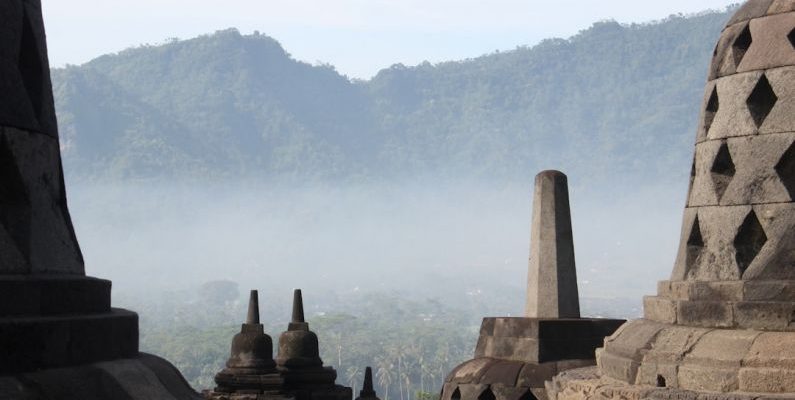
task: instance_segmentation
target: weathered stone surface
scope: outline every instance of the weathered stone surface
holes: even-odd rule
[[[703,100],[679,249],[671,279],[658,284],[658,296],[644,298],[645,320],[629,322],[605,342],[605,348],[597,351],[598,374],[578,378],[574,372],[559,374],[547,387],[553,399],[730,399],[795,398],[795,358],[793,354],[795,330],[795,190],[795,0],[751,0],[745,3],[722,33],[715,52]]]
[[[776,281],[766,280],[763,281],[757,280],[744,282],[743,289],[743,300],[752,301],[788,301],[795,297],[795,281],[775,280]]]
[[[683,325],[701,327],[722,327],[729,328],[734,325],[734,319],[733,308],[731,303],[716,301],[681,301],[677,303],[677,323]]]
[[[3,18],[4,26],[0,50],[0,90],[5,94],[0,101],[0,125],[17,127],[46,134],[57,139],[57,128],[51,86],[44,30],[39,1],[10,0],[5,2],[0,12]]]
[[[490,367],[483,375],[480,380],[480,383],[492,385],[498,384],[503,385],[512,386],[516,385],[518,376],[525,364],[518,361],[513,361],[501,360]]]
[[[791,116],[795,110],[795,81],[795,67],[783,67],[766,71],[765,75],[776,97],[776,101],[759,129],[760,134],[791,132],[795,131],[795,122]],[[795,20],[795,13],[785,14],[791,15],[793,20]],[[787,39],[787,45],[795,49],[790,43]]]
[[[738,281],[679,281],[672,283],[672,289],[671,298],[677,300],[708,301],[739,301],[743,300],[744,292],[744,286],[742,282]]]
[[[740,302],[734,304],[734,318],[737,327],[747,329],[765,329],[788,330],[795,327],[791,327],[793,315],[795,317],[795,303],[789,302]]]
[[[640,361],[644,352],[650,348],[654,339],[667,325],[647,320],[635,320],[626,323],[623,327],[612,336],[605,340],[605,355],[607,353],[637,361]]]
[[[569,201],[567,179],[563,173],[556,171],[544,171],[536,176],[533,206],[533,219],[531,233],[531,252],[528,279],[528,285],[526,309],[526,316],[532,318],[579,318],[580,314]]]
[[[768,14],[773,14],[786,12],[795,11],[795,0],[775,0],[769,9]]]
[[[757,133],[758,129],[746,102],[762,76],[764,72],[758,71],[728,76],[717,80],[717,90],[720,100],[720,107],[716,114],[707,137],[708,140],[717,140],[726,138],[752,135]]]
[[[773,0],[757,0],[746,2],[732,17],[727,24],[730,26],[737,23],[766,15],[767,12],[773,3]]]
[[[684,357],[684,362],[688,365],[697,365],[710,367],[739,368],[743,359],[745,358],[755,340],[761,333],[753,331],[731,330],[714,330],[703,335],[693,347],[692,351]]]
[[[534,364],[529,363],[525,365],[518,375],[517,382],[517,386],[530,387],[544,387],[544,382],[551,379],[554,375],[558,373],[557,364],[551,361],[550,363]]]
[[[110,311],[111,289],[111,281],[72,275],[62,276],[35,277],[22,275],[6,276],[0,275],[0,317],[17,316],[54,315],[89,313],[101,313]]]
[[[652,296],[646,296],[644,299],[644,316],[646,319],[664,323],[676,323],[677,317],[676,313],[677,309],[676,302],[667,298]]]
[[[107,313],[79,316],[29,317],[16,317],[0,318],[0,374],[35,370],[45,368],[55,368],[135,356],[138,352],[138,319],[136,314],[123,310],[115,310]]]
[[[760,18],[750,21],[750,31],[753,38],[753,43],[749,48],[738,67],[736,72],[745,72],[764,69],[769,69],[791,65],[795,65],[795,55],[792,51],[793,47],[787,37],[795,24],[795,16],[791,12]]]
[[[678,383],[681,388],[696,391],[725,392],[735,391],[739,389],[739,380],[738,376],[739,368],[720,368],[691,365],[684,365],[679,367],[678,376]]]

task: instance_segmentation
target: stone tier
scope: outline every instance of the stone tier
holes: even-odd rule
[[[540,399],[545,399],[545,381],[551,380],[557,373],[570,369],[595,365],[594,359],[556,361],[539,364],[489,358],[478,358],[466,362],[455,368],[446,378],[441,400],[474,400],[492,397],[497,400],[529,400],[528,394]]]
[[[795,399],[793,394],[781,394],[775,395],[760,393],[724,393],[706,392],[669,388],[664,388],[648,385],[630,385],[613,379],[602,377],[596,367],[569,370],[558,375],[546,386],[549,398],[565,400],[607,400],[612,399],[633,400],[760,400]]]
[[[795,313],[795,303],[791,300],[795,291],[795,281],[714,281],[710,282],[700,281],[662,281],[658,286],[658,296],[649,296],[644,298],[644,315],[646,319],[664,323],[709,328],[724,328],[757,329],[769,331],[795,331],[793,320]]]
[[[487,357],[536,363],[567,360],[593,359],[595,348],[600,347],[605,337],[613,333],[624,321],[607,319],[546,319],[501,317],[499,318],[484,318],[475,352],[475,358]]]
[[[0,377],[0,399],[49,400],[105,400],[109,399],[138,400],[200,400],[200,396],[192,390],[180,373],[171,364],[159,357],[140,353],[136,357],[105,362],[95,363],[66,368],[51,369]]]
[[[702,328],[667,324],[642,319],[627,323],[612,336],[606,339],[604,348],[597,350],[598,365],[602,376],[628,384],[670,388],[702,392],[790,393],[795,392],[795,335],[791,332],[767,332],[756,330]]]
[[[91,363],[101,361],[134,357],[138,355],[138,317],[136,313],[119,309],[112,309],[107,312],[94,314],[24,317],[8,317],[0,318],[0,374],[13,373]]]
[[[70,314],[108,313],[111,309],[111,281],[75,275],[54,276],[50,275],[12,275],[10,276],[0,276],[0,317],[23,316],[50,316]]]

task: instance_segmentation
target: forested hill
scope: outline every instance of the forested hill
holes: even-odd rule
[[[676,16],[657,23],[637,25],[600,22],[569,39],[549,39],[537,45],[465,60],[408,67],[399,64],[383,70],[369,81],[351,81],[327,65],[311,65],[294,60],[274,39],[258,34],[244,36],[232,29],[188,40],[135,48],[97,58],[87,64],[52,70],[65,166],[71,180],[179,178],[183,179],[276,178],[335,181],[390,180],[420,175],[491,180],[525,179],[543,168],[557,168],[579,176],[637,181],[677,179],[687,174],[707,66],[718,35],[729,15],[726,11],[690,16]]]

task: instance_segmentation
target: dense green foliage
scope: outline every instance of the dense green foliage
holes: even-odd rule
[[[449,308],[434,300],[412,301],[393,295],[366,293],[349,298],[325,303],[322,308],[344,310],[332,313],[313,311],[317,306],[307,302],[310,327],[319,335],[322,360],[337,370],[339,383],[360,389],[366,365],[373,367],[377,389],[383,398],[411,400],[421,392],[438,393],[443,378],[454,366],[471,356],[478,329],[478,319],[469,318],[466,310]],[[121,303],[138,310],[141,316],[141,349],[162,356],[174,363],[196,389],[213,388],[213,376],[222,368],[228,357],[232,337],[239,331],[239,324],[246,313],[245,302],[232,301],[220,302],[206,298],[203,290],[196,293],[174,293],[121,299]],[[288,320],[271,319],[271,315],[287,315],[289,304],[284,303],[277,307],[263,303],[263,322],[276,343],[279,333],[285,330]]]
[[[603,21],[567,40],[553,38],[536,45],[467,60],[414,66],[393,65],[368,81],[351,81],[327,65],[311,65],[293,60],[275,40],[260,34],[243,36],[233,29],[189,40],[140,47],[98,58],[86,64],[53,70],[64,157],[69,175],[75,179],[186,177],[199,179],[238,177],[340,180],[367,180],[424,175],[498,180],[529,176],[539,169],[554,167],[585,177],[659,180],[685,176],[711,50],[728,13],[709,13],[693,16],[674,16],[654,24],[626,25]]]

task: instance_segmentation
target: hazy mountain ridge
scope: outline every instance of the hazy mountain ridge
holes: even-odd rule
[[[583,178],[608,179],[617,175],[634,180],[669,180],[685,177],[708,63],[713,45],[729,14],[716,12],[686,17],[676,16],[653,24],[633,25],[601,22],[569,39],[549,39],[537,45],[461,61],[411,67],[395,65],[368,81],[351,81],[326,65],[314,66],[292,59],[274,39],[259,34],[242,36],[235,29],[159,46],[145,46],[102,57],[81,66],[52,70],[67,172],[72,179],[191,177],[200,179],[237,177],[318,179],[327,180],[374,180],[424,175],[502,180],[526,177],[543,168],[559,168]]]

